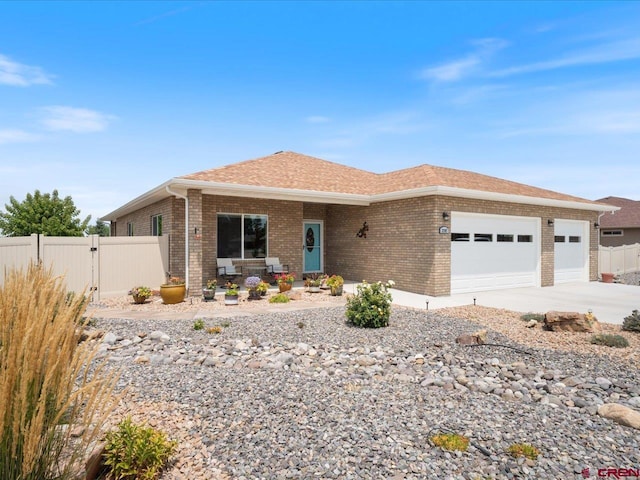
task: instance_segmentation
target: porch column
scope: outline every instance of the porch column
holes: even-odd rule
[[[203,257],[202,236],[202,190],[188,189],[187,193],[189,208],[188,214],[189,218],[189,256],[188,260],[189,264],[189,296],[199,296],[202,294],[203,278],[203,268],[202,261]]]

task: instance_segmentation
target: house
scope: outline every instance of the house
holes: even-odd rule
[[[631,199],[609,196],[596,201],[617,206],[620,210],[613,212],[606,212],[601,216],[599,221],[600,227],[600,245],[607,247],[614,247],[624,245],[629,245],[640,243],[640,201],[631,200]]]
[[[548,286],[563,282],[597,280],[598,238],[595,226],[601,213],[616,208],[600,203],[476,173],[437,166],[425,165],[382,174],[378,174],[288,151],[170,179],[102,218],[111,221],[112,235],[170,235],[171,274],[185,275],[195,295],[207,279],[216,276],[216,257],[231,257],[236,265],[250,266],[264,264],[263,256],[278,257],[298,274],[316,272],[337,273],[349,279],[374,281],[393,279],[401,290],[434,296],[510,287]]]

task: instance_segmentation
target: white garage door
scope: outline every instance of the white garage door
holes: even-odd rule
[[[489,215],[452,212],[451,217],[451,294],[477,291],[530,286],[539,286],[540,243],[539,239],[540,223],[539,218],[509,216],[503,215]]]
[[[554,284],[580,281],[589,281],[588,267],[589,223],[585,221],[581,221],[556,219],[554,223],[554,259],[555,267]]]

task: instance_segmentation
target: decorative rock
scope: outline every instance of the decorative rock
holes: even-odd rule
[[[153,331],[149,336],[149,340],[156,342],[167,343],[170,341],[170,337],[165,333],[161,331]]]
[[[298,290],[290,290],[285,293],[291,300],[301,300],[302,298],[302,292]]]
[[[375,358],[372,357],[367,355],[361,355],[356,358],[356,362],[358,365],[366,367],[374,365],[377,363]]]
[[[103,336],[102,343],[106,344],[111,345],[115,344],[117,340],[117,336],[114,334],[110,332],[108,332]]]
[[[527,329],[528,328],[535,328],[537,326],[538,322],[534,319],[532,319],[525,325]]]
[[[612,385],[611,380],[610,382],[607,378],[599,377],[595,379],[596,384],[601,388],[604,390],[608,390]]]
[[[555,332],[560,331],[581,332],[592,333],[600,331],[601,328],[596,318],[591,315],[589,319],[587,315],[576,312],[566,312],[550,311],[545,314],[544,324],[544,328]]]
[[[640,412],[637,411],[623,405],[615,403],[608,403],[602,405],[598,408],[597,413],[604,418],[612,420],[622,425],[640,430]]]

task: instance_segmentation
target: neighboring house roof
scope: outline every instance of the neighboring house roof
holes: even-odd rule
[[[604,214],[601,218],[599,223],[601,228],[640,228],[640,201],[633,200],[619,197],[609,196],[596,201],[599,202],[614,205],[621,208],[613,214],[609,212]]]
[[[201,189],[204,194],[236,196],[290,200],[323,203],[366,205],[377,202],[431,195],[440,195],[508,202],[542,205],[597,211],[610,211],[613,207],[585,199],[472,172],[429,165],[424,165],[382,174],[378,174],[293,152],[283,151],[267,156],[177,177],[144,194],[104,217],[105,220],[114,220],[132,211],[176,193],[184,195],[187,189]]]

